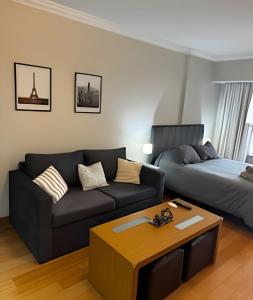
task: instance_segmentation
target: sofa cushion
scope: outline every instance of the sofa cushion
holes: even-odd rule
[[[115,182],[130,183],[136,184],[140,184],[140,173],[142,166],[142,164],[137,162],[129,161],[124,159],[118,158],[118,165],[116,177],[114,180]]]
[[[155,197],[156,195],[156,191],[154,187],[143,185],[139,185],[128,183],[122,183],[110,182],[110,186],[104,187],[99,188],[99,190],[115,199],[116,208],[120,207],[124,207],[136,202],[140,201],[145,200],[148,198]]]
[[[25,155],[25,166],[27,174],[33,178],[33,179],[38,176],[43,172],[52,164],[59,172],[67,184],[71,185],[80,183],[77,170],[77,165],[83,163],[83,151],[76,151],[74,152],[55,154],[29,154],[31,153]]]
[[[48,167],[43,173],[34,179],[33,178],[33,182],[36,184],[49,195],[53,198],[52,199],[53,203],[57,203],[65,195],[68,190],[68,187],[66,183],[58,171],[52,166]]]
[[[99,162],[92,165],[88,166],[87,166],[80,164],[78,166],[78,170],[79,178],[80,180],[84,191],[91,190],[100,187],[104,186],[108,186],[108,184],[106,180],[103,168],[101,162]]]
[[[97,162],[101,162],[104,170],[105,174],[107,180],[112,180],[116,177],[117,165],[117,159],[120,158],[126,159],[126,148],[124,147],[122,148],[113,149],[97,150],[84,150],[84,162],[86,165],[90,165],[95,163]]]
[[[83,191],[81,187],[72,187],[61,200],[57,203],[53,204],[52,210],[53,220],[53,227],[59,227],[63,225],[68,224],[87,218],[102,214],[111,211],[115,208],[115,202],[113,198],[103,193],[98,190]]]

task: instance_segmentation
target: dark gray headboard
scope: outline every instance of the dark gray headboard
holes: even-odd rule
[[[203,140],[204,130],[204,124],[191,124],[189,125],[156,125],[152,126],[151,141],[153,145],[153,152],[151,162],[153,162],[162,151],[175,147],[182,145],[201,144]]]

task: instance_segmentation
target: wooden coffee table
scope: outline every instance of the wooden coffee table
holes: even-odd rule
[[[89,280],[101,295],[108,300],[136,300],[138,281],[138,272],[140,268],[160,257],[183,245],[194,238],[213,228],[217,227],[219,233],[223,218],[191,204],[193,210],[187,210],[181,207],[175,208],[170,208],[173,213],[174,217],[172,222],[161,227],[157,228],[148,223],[143,223],[120,232],[115,232],[115,228],[118,229],[118,226],[146,216],[152,218],[163,209],[168,207],[167,202],[159,205],[149,208],[95,227],[90,230],[89,267]],[[182,230],[174,226],[195,216],[202,216],[204,219]],[[217,252],[217,242],[213,260],[214,264]],[[177,199],[183,202],[183,200]]]

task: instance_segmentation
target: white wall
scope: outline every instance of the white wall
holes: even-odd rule
[[[8,215],[8,170],[16,168],[19,161],[23,160],[26,152],[41,153],[61,152],[87,148],[106,148],[126,146],[128,157],[137,160],[143,160],[142,144],[148,141],[152,124],[170,124],[177,123],[179,115],[179,109],[182,98],[182,88],[184,84],[185,60],[185,55],[140,42],[98,29],[55,15],[41,11],[6,0],[0,0],[0,7],[0,116],[0,217]],[[15,111],[14,100],[14,77],[13,66],[14,62],[19,62],[37,65],[48,66],[52,68],[52,112],[33,112]],[[195,69],[195,63],[190,68],[186,106],[184,112],[184,121],[189,123],[209,120],[209,113],[203,113],[204,109],[213,110],[205,103],[212,101],[211,96],[204,97],[205,89],[209,90],[209,86],[206,82],[209,78],[209,63],[201,60],[199,69]],[[73,112],[74,90],[74,72],[84,72],[103,75],[102,114],[77,114]],[[207,66],[207,74],[203,71]],[[201,92],[194,91],[200,88]],[[202,74],[198,74],[200,69]],[[201,84],[197,83],[201,79]],[[201,78],[203,74],[205,79]]]

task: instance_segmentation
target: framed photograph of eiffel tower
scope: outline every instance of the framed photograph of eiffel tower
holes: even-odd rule
[[[14,63],[15,89],[15,110],[34,111],[42,111],[47,112],[51,111],[52,102],[51,99],[51,68],[47,67],[26,64],[20,63]]]
[[[83,73],[75,73],[75,110],[73,110],[77,113],[101,113],[101,104],[102,84],[102,76],[98,75]]]

